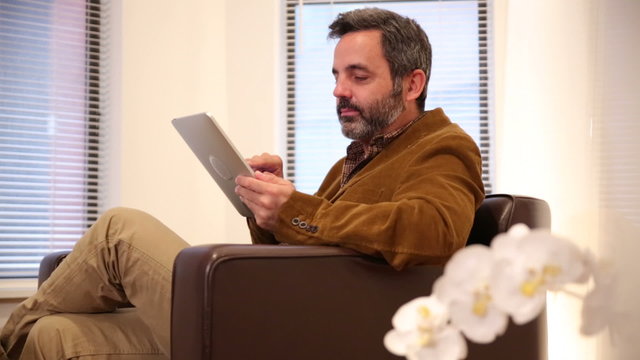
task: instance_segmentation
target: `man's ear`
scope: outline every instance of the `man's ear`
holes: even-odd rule
[[[420,95],[426,85],[426,75],[423,70],[415,69],[410,74],[406,75],[404,80],[405,84],[405,88],[407,92],[405,96],[405,100],[408,101],[416,100]]]

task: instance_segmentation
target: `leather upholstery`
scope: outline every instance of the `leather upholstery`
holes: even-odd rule
[[[532,228],[550,228],[550,211],[548,205],[542,200],[530,197],[505,194],[493,194],[487,195],[480,207],[476,212],[473,226],[467,241],[467,245],[477,243],[489,245],[491,240],[499,233],[506,232],[511,226],[522,222]]]
[[[442,266],[418,266],[398,272],[382,261],[343,248],[314,246],[242,245],[219,244],[191,247],[183,250],[176,259],[174,266],[172,310],[172,360],[213,359],[399,359],[384,350],[382,338],[391,327],[390,318],[400,305],[416,297],[430,294],[433,281],[442,273]],[[507,195],[488,195],[477,212],[469,243],[488,243],[496,234],[507,230],[511,225],[521,222],[533,228],[550,226],[550,213],[547,203],[535,198]],[[483,345],[469,343],[469,359],[545,359],[546,328],[543,316],[523,326],[510,325],[506,333],[491,344]],[[44,259],[40,275],[46,277],[53,260]]]

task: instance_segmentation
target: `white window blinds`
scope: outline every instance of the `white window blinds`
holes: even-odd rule
[[[606,235],[627,231],[627,241],[638,244],[637,230],[640,226],[640,144],[637,139],[640,134],[640,100],[640,77],[637,69],[640,62],[640,44],[637,40],[640,28],[636,15],[640,14],[640,2],[611,1],[598,1],[599,10],[596,15],[596,37],[594,41],[596,55],[595,82],[595,116],[593,120],[593,133],[598,152],[598,171],[600,206],[611,218],[605,218],[607,228]],[[618,245],[623,243],[622,239],[616,239]]]
[[[38,265],[43,255],[53,251],[71,248],[76,241],[96,219],[99,209],[100,182],[101,118],[104,82],[101,73],[102,60],[106,55],[104,51],[106,18],[101,0],[1,0],[0,5],[0,278],[21,278],[37,276]]]
[[[490,50],[491,42],[489,1],[338,1],[288,0],[286,4],[287,88],[287,177],[294,182],[298,190],[309,193],[314,193],[329,169],[337,160],[345,155],[345,150],[350,141],[342,136],[335,109],[335,100],[332,95],[334,81],[331,71],[335,41],[327,40],[328,26],[339,13],[364,6],[385,8],[415,19],[428,34],[433,50],[432,72],[425,109],[442,107],[450,118],[464,128],[474,139],[480,147],[483,159],[483,179],[487,192],[492,192],[491,176],[492,152],[491,147]]]

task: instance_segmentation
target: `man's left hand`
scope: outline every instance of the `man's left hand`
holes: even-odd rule
[[[237,185],[235,191],[254,214],[257,225],[266,230],[274,230],[276,225],[279,211],[282,206],[290,197],[295,190],[294,184],[289,181],[267,172],[255,171],[255,178],[244,176],[239,176],[235,179]]]

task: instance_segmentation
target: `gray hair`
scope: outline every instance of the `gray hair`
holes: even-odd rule
[[[385,58],[389,64],[391,75],[394,81],[394,93],[401,91],[402,78],[406,75],[417,69],[424,71],[426,78],[426,85],[417,100],[418,110],[424,110],[431,65],[432,50],[427,35],[416,21],[387,10],[376,8],[364,8],[350,11],[339,14],[330,27],[329,38],[340,38],[347,33],[364,30],[380,30],[382,34],[382,47]]]

